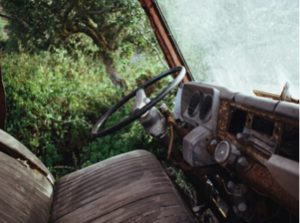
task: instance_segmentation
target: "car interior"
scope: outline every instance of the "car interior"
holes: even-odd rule
[[[194,80],[188,67],[170,35],[160,10],[155,1],[139,0],[149,18],[150,22],[169,65],[170,69],[154,77],[126,96],[100,118],[91,131],[93,137],[104,137],[137,120],[151,136],[161,139],[166,145],[166,159],[171,161],[175,167],[181,169],[198,194],[198,201],[196,206],[192,204],[176,183],[170,178],[157,158],[148,151],[137,150],[113,157],[69,174],[56,181],[45,165],[30,151],[16,139],[0,129],[0,181],[1,187],[0,210],[1,222],[50,222],[54,223],[79,222],[261,222],[299,222],[299,103],[286,99],[284,90],[277,100],[268,95],[260,96],[252,95],[233,90],[224,86],[205,83]],[[125,103],[135,97],[131,116],[113,126],[103,129],[106,120]],[[170,75],[174,77],[173,81],[154,98],[150,100],[150,95],[146,95],[145,89],[160,80]],[[169,111],[163,100],[175,88],[174,111]],[[173,144],[174,133],[178,136],[181,142],[181,150]]]

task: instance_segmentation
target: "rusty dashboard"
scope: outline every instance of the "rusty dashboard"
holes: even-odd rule
[[[189,134],[186,135],[183,140],[183,156],[185,161],[190,165],[196,167],[202,167],[214,165],[220,165],[233,174],[237,175],[251,186],[298,215],[299,179],[299,105],[297,104],[280,101],[248,95],[241,93],[232,91],[223,87],[194,82],[182,84],[177,93],[174,111],[176,119],[184,123],[189,130]]]

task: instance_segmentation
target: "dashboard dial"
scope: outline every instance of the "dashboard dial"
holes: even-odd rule
[[[199,109],[203,98],[203,94],[199,92],[195,92],[192,96],[189,103],[188,111],[188,115],[191,117],[195,116]]]
[[[231,149],[230,145],[227,141],[223,141],[219,143],[215,151],[214,157],[215,159],[218,163],[222,163],[226,161],[230,155]]]
[[[202,122],[204,122],[208,121],[211,115],[212,105],[213,98],[212,95],[207,95],[204,99],[202,103],[201,104],[200,112],[199,113],[199,117]]]

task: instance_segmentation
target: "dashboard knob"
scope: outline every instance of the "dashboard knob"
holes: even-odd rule
[[[247,212],[247,205],[243,202],[241,203],[239,203],[237,207],[238,211],[241,213],[245,212],[246,210]]]
[[[227,186],[228,189],[230,190],[234,190],[234,187],[235,185],[233,181],[228,181]]]
[[[230,143],[226,141],[221,141],[217,146],[215,150],[214,157],[216,161],[220,164],[231,164],[235,161],[236,157],[236,154],[233,154],[231,150],[232,150]]]

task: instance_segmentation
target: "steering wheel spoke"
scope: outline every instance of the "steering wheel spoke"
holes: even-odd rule
[[[135,101],[133,107],[133,113],[134,113],[139,110],[140,110],[147,104],[151,101],[146,95],[145,90],[144,92],[144,88],[140,88],[136,93]],[[142,116],[142,117],[146,115],[148,111],[146,111]]]

